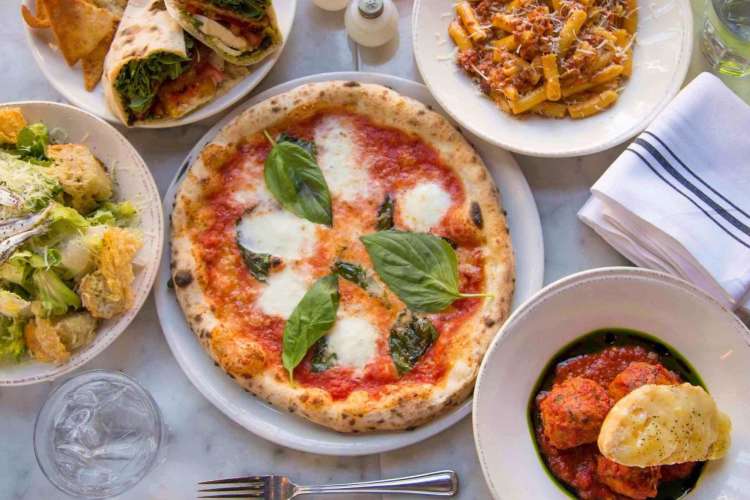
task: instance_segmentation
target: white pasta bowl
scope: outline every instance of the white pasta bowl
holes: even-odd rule
[[[623,143],[643,130],[678,92],[687,74],[693,46],[693,22],[690,2],[686,0],[639,0],[639,21],[634,49],[633,72],[614,107],[586,119],[554,119],[532,116],[517,118],[504,113],[486,96],[482,94],[468,76],[455,63],[454,44],[446,32],[453,17],[454,0],[415,0],[412,22],[414,55],[422,77],[438,102],[461,125],[483,139],[514,152],[541,157],[568,157],[592,154]]]
[[[159,193],[148,167],[133,146],[115,128],[91,114],[69,105],[52,102],[28,101],[0,104],[0,106],[17,106],[21,108],[28,123],[43,122],[51,131],[57,128],[67,136],[64,142],[85,144],[106,167],[114,182],[115,200],[130,200],[139,211],[137,226],[143,236],[143,246],[135,258],[134,304],[131,309],[120,315],[101,323],[94,339],[90,344],[74,352],[65,364],[44,363],[28,360],[15,364],[7,362],[0,363],[0,386],[10,386],[25,385],[53,380],[83,365],[95,357],[114,341],[129,325],[144,303],[155,280],[163,245],[163,218]]]
[[[534,447],[534,437],[527,421],[527,409],[537,381],[548,363],[567,344],[593,330],[616,327],[644,332],[671,346],[688,360],[698,373],[721,410],[729,415],[733,424],[731,447],[727,457],[707,464],[689,497],[734,500],[747,498],[750,472],[750,404],[746,401],[750,390],[750,333],[738,318],[705,293],[682,280],[657,272],[633,268],[604,268],[576,274],[547,286],[514,312],[492,344],[481,366],[475,390],[473,413],[474,436],[481,467],[495,499],[536,498],[543,499],[570,498],[550,477]]]

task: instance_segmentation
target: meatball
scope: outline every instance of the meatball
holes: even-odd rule
[[[666,482],[673,481],[687,478],[692,474],[694,469],[698,462],[687,462],[683,463],[661,466],[661,481]]]
[[[616,493],[635,499],[648,499],[656,496],[658,491],[658,486],[661,475],[660,466],[642,468],[638,467],[630,467],[619,464],[599,455],[597,458],[597,467],[596,471],[599,481],[607,486]]]
[[[544,433],[551,445],[559,449],[566,449],[575,447],[583,444],[596,442],[603,421],[612,405],[612,401],[603,387],[589,379],[578,377],[569,379],[558,385],[553,386],[552,390],[542,399],[539,405]]]
[[[643,362],[633,362],[628,365],[626,369],[619,373],[610,384],[608,388],[608,392],[613,401],[617,401],[634,390],[646,384],[673,385],[681,383],[679,377],[662,366],[658,364],[651,364]]]

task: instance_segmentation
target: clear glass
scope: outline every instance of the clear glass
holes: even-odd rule
[[[702,44],[702,49],[704,54],[713,68],[723,74],[738,77],[744,77],[750,75],[750,0],[706,0],[704,29]]]
[[[160,411],[150,394],[133,379],[122,373],[95,370],[86,372],[69,379],[53,390],[37,416],[34,433],[34,444],[37,461],[42,471],[54,486],[69,495],[81,498],[106,498],[121,494],[135,485],[150,471],[157,461],[166,434]]]

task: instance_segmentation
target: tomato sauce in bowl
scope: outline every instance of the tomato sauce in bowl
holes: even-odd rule
[[[563,348],[546,366],[533,391],[528,406],[529,427],[537,450],[548,473],[563,490],[573,497],[589,500],[620,500],[653,498],[661,500],[681,498],[694,488],[702,471],[704,463],[690,463],[648,468],[626,467],[605,459],[598,450],[596,439],[602,421],[613,404],[627,393],[647,383],[668,384],[688,383],[704,386],[698,374],[682,356],[670,347],[643,333],[619,329],[607,329],[591,332]]]

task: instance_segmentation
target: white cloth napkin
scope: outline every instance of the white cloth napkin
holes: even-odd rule
[[[717,78],[709,73],[703,73],[681,91],[640,137],[635,139],[592,187],[592,196],[578,213],[579,218],[636,265],[664,271],[681,277],[701,287],[730,309],[750,309],[750,108]]]

